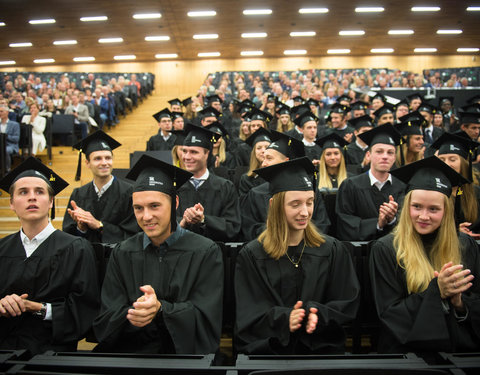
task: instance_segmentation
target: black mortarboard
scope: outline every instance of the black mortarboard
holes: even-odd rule
[[[480,103],[480,94],[477,94],[473,96],[468,99],[467,98],[467,103]]]
[[[474,103],[461,107],[461,109],[464,112],[476,113],[474,112],[480,113],[480,103]]]
[[[309,112],[311,110],[309,106],[306,104],[300,104],[302,105],[292,107],[291,109],[291,113],[295,116],[299,116],[303,113],[305,112]]]
[[[180,105],[182,105],[182,101],[180,99],[176,98],[169,100],[168,102],[171,106],[176,105],[182,106]]]
[[[262,127],[260,127],[244,141],[253,148],[255,144],[262,141],[266,141],[267,142],[272,143],[271,132]]]
[[[349,112],[350,111],[350,107],[339,103],[334,103],[331,107],[329,111],[330,115],[332,113],[338,113],[345,114]]]
[[[336,133],[332,132],[332,133],[326,135],[316,140],[315,143],[317,144],[324,150],[327,148],[337,148],[341,150],[343,152],[345,147],[349,144],[347,141]]]
[[[412,93],[414,94],[407,95],[406,98],[410,104],[412,100],[417,99],[421,99],[419,100],[423,101],[423,96],[419,93]]]
[[[304,99],[299,95],[297,95],[297,96],[293,98],[293,102],[300,103],[304,104],[302,103],[304,103]]]
[[[69,184],[59,176],[51,169],[46,166],[33,156],[28,158],[0,180],[0,188],[8,193],[11,186],[19,179],[25,177],[36,177],[44,180],[53,190],[55,196],[69,185]],[[51,219],[55,219],[55,206],[53,202],[51,213]]]
[[[420,126],[424,127],[429,125],[424,117],[417,110],[412,112],[411,112],[399,118],[398,121],[401,123],[416,122],[414,123],[420,122]]]
[[[361,101],[359,100],[352,104],[351,105],[350,107],[352,111],[355,110],[365,110],[365,112],[368,108],[368,104],[363,101]]]
[[[223,103],[223,100],[216,94],[212,94],[214,95],[207,96],[206,99],[209,106],[210,104],[216,102]]]
[[[316,191],[315,172],[315,168],[311,161],[306,157],[296,159],[258,169],[253,171],[269,182],[269,192],[273,195],[280,192],[287,191]]]
[[[448,101],[453,106],[454,101],[454,97],[450,96],[440,96],[439,99],[439,107],[443,105],[444,102]]]
[[[356,130],[358,130],[363,127],[374,127],[373,120],[369,115],[365,115],[359,117],[350,119],[349,122]]]
[[[375,111],[374,114],[376,118],[377,119],[386,114],[393,114],[395,110],[393,105],[392,105],[389,103],[384,103],[384,105]]]
[[[250,117],[252,121],[255,120],[260,120],[265,122],[266,124],[270,122],[273,117],[270,113],[263,111],[257,108],[253,108],[250,114]]]
[[[316,100],[312,98],[310,98],[304,103],[308,105],[308,106],[312,106],[319,107],[319,101]]]
[[[476,112],[459,112],[460,124],[480,124],[480,113]]]
[[[421,190],[438,191],[450,197],[452,190],[452,186],[460,186],[468,182],[463,176],[459,174],[436,156],[433,156],[417,161],[391,171],[391,174],[402,181],[407,184],[407,192],[414,190]]]
[[[183,118],[184,113],[182,112],[178,112],[174,111],[171,113],[171,117],[173,121],[174,120],[178,118]]]
[[[402,136],[419,135],[423,135],[422,126],[423,121],[419,119],[415,119],[417,120],[411,120],[403,122],[396,126],[396,128],[400,133]]]
[[[181,102],[184,107],[188,106],[189,104],[193,102],[191,97],[187,97],[189,98],[186,98],[183,100]]]
[[[273,141],[267,148],[276,150],[290,159],[299,158],[305,156],[305,147],[302,141],[301,141],[286,134],[273,130],[271,132],[271,137]]]
[[[186,133],[183,129],[181,130],[173,130],[173,129],[169,131],[171,134],[175,135],[175,138],[174,145],[179,146],[183,146],[185,138],[187,134]]]
[[[314,115],[311,111],[307,111],[309,112],[304,112],[299,116],[295,119],[293,121],[299,128],[303,128],[303,127],[306,122],[313,121],[318,122],[318,117]]]
[[[418,108],[417,111],[421,111],[426,112],[431,114],[435,114],[437,110],[438,109],[434,106],[426,102],[422,102]]]
[[[184,128],[187,135],[184,141],[184,146],[193,146],[202,147],[211,150],[214,143],[216,143],[220,137],[220,135],[204,127],[194,125],[190,123],[187,123]]]
[[[160,111],[152,115],[158,123],[159,121],[160,123],[161,118],[163,118],[167,117],[171,119],[172,119],[172,112],[167,108],[165,108]]]
[[[277,102],[278,98],[273,94],[269,93],[271,94],[268,94],[267,99],[267,101],[272,102]]]
[[[344,95],[339,96],[336,100],[337,103],[342,103],[340,102],[345,101],[349,103],[352,101],[352,98],[347,95],[343,94]]]
[[[218,119],[222,115],[219,111],[214,108],[210,106],[208,106],[204,108],[199,112],[201,114],[203,118],[208,117],[215,117]]]
[[[78,162],[75,180],[78,181],[81,175],[81,153],[84,153],[86,155],[87,159],[91,153],[95,151],[111,151],[122,145],[107,134],[101,130],[98,130],[93,133],[74,145],[72,146],[79,151]]]
[[[176,196],[178,188],[188,181],[192,175],[191,173],[155,158],[147,155],[143,154],[137,162],[130,170],[126,176],[126,178],[136,181],[133,185],[133,192],[152,191],[156,191],[164,193],[168,195],[172,198],[171,203],[171,231],[173,232],[176,228]]]
[[[400,144],[401,136],[391,123],[387,123],[372,129],[357,136],[371,148],[374,145],[379,143],[391,145],[396,146]]]
[[[229,139],[229,134],[225,127],[219,122],[217,121],[214,122],[205,127],[206,128],[220,135],[221,137]]]
[[[277,112],[275,112],[279,115],[283,115],[286,114],[291,115],[291,107],[285,104],[280,102],[278,106]]]
[[[394,105],[395,112],[400,106],[404,106],[408,108],[409,108],[409,104],[407,100],[405,99],[403,99],[401,100]]]
[[[379,92],[375,93],[371,99],[373,101],[375,99],[379,99],[384,103],[388,102],[387,101],[387,100],[386,96]]]

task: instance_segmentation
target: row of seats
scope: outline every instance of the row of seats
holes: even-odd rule
[[[424,69],[423,74],[426,79],[428,79],[428,74],[433,75],[439,71],[441,78],[443,82],[447,82],[450,78],[452,74],[456,74],[458,79],[465,77],[468,80],[469,86],[477,86],[480,82],[480,67],[464,67],[460,68],[453,68],[431,69]]]

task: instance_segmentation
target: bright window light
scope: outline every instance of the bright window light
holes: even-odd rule
[[[303,55],[307,54],[307,50],[284,50],[284,55]]]
[[[241,51],[241,56],[261,56],[265,53],[262,51]]]
[[[339,35],[342,36],[360,36],[365,34],[365,31],[363,30],[341,30],[340,32],[339,30]]]
[[[123,38],[119,37],[115,37],[117,38],[101,38],[97,41],[100,43],[119,43],[123,42]]]
[[[16,62],[12,60],[8,60],[6,61],[0,61],[0,65],[11,65],[16,64]]]
[[[304,32],[290,32],[290,36],[293,37],[306,37],[315,36],[316,34],[316,32],[312,31],[306,31]]]
[[[444,29],[439,29],[438,31],[437,29],[437,34],[452,35],[461,34],[463,31],[459,29],[450,29],[452,30]]]
[[[220,52],[206,52],[202,53],[198,53],[197,57],[219,57],[221,55]]]
[[[267,33],[263,32],[258,32],[260,33],[242,33],[241,36],[243,38],[263,38],[267,37]]]
[[[72,45],[77,44],[77,41],[75,40],[63,40],[59,41],[54,41],[53,44],[56,45]]]
[[[218,38],[218,34],[195,34],[194,36],[193,34],[193,39],[198,39],[196,40],[203,39],[216,39]]]
[[[136,59],[136,56],[134,55],[116,55],[118,56],[114,56],[114,60],[132,60]]]
[[[394,49],[392,48],[375,48],[370,50],[371,53],[393,53],[394,51]]]
[[[166,41],[170,40],[170,37],[168,36],[146,36],[145,39],[145,41]]]
[[[383,12],[385,8],[381,7],[357,7],[356,9],[355,7],[355,12],[360,13],[370,13]]]
[[[352,51],[349,49],[330,49],[326,51],[328,52],[326,53],[331,54],[348,54]]]
[[[93,16],[89,17],[82,17],[81,16],[80,21],[85,22],[90,22],[107,21],[108,19],[108,17],[106,16]]]
[[[326,8],[302,8],[298,10],[300,14],[317,14],[328,13],[330,9]]]
[[[24,42],[22,43],[10,43],[9,46],[14,48],[23,47],[31,47],[32,45],[32,43],[30,42]]]
[[[36,59],[32,61],[37,64],[48,63],[52,63],[56,61],[52,58],[48,58],[46,59]]]
[[[433,52],[437,52],[437,49],[435,48],[415,48],[414,51],[416,53],[424,53]]]
[[[216,11],[212,10],[207,10],[205,11],[191,11],[186,14],[190,17],[207,17],[216,16]]]
[[[157,54],[156,53],[155,58],[159,59],[163,59],[176,58],[178,57],[178,54],[174,53],[169,53],[171,54]]]
[[[54,19],[39,19],[37,20],[29,20],[29,23],[33,25],[44,24],[51,24],[56,22],[56,20]]]
[[[436,6],[419,6],[417,7],[412,7],[411,10],[413,12],[431,12],[440,11],[441,9],[440,7]]]
[[[140,14],[134,14],[132,17],[135,19],[157,19],[161,18],[161,14],[159,13],[144,13]]]
[[[245,9],[247,10],[243,10],[243,14],[246,15],[268,15],[272,14],[272,10],[270,9]]]
[[[479,52],[480,50],[479,48],[459,48],[458,47],[457,52]]]
[[[74,56],[73,61],[78,62],[84,62],[95,61],[95,57],[91,56],[86,56],[88,57],[75,57]]]
[[[390,35],[410,35],[414,34],[414,31],[412,30],[407,29],[403,30],[397,29],[399,30],[389,30],[388,33]]]

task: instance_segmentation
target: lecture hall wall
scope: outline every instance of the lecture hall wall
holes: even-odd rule
[[[416,73],[421,73],[423,69],[431,69],[480,66],[480,59],[475,55],[442,55],[438,56],[428,55],[420,56],[338,56],[316,57],[279,58],[208,59],[203,60],[181,60],[142,62],[133,62],[102,64],[82,64],[21,67],[2,67],[0,71],[37,71],[45,72],[52,71],[117,72],[153,72],[156,77],[156,94],[162,97],[169,98],[178,96],[183,97],[195,94],[206,77],[207,73],[218,71],[246,71],[250,70],[273,71],[289,71],[299,69],[311,69],[384,68],[399,69]]]

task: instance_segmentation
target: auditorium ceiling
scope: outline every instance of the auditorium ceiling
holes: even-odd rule
[[[434,54],[438,55],[467,54],[478,55],[480,44],[480,0],[465,1],[461,0],[440,1],[436,0],[354,0],[348,1],[334,0],[262,0],[232,1],[228,0],[166,1],[142,0],[131,1],[51,0],[2,0],[0,16],[0,64],[6,66],[33,66],[36,59],[39,64],[73,64],[90,60],[99,63],[109,63],[126,57],[138,61],[157,61],[161,59],[193,60],[205,53],[215,53],[218,58],[246,58],[250,55],[274,58],[283,57],[287,54],[313,56],[345,54],[350,56]],[[210,11],[212,15],[201,17],[192,17],[187,14],[193,11]],[[377,7],[376,12],[362,12],[355,8]],[[103,17],[103,21],[80,21],[85,17]],[[412,7],[435,7],[427,11],[413,11]],[[117,38],[117,42],[99,43],[99,39]],[[49,20],[48,23],[35,24],[34,20]],[[19,43],[30,43],[31,46],[14,47]],[[263,14],[243,14],[260,10]],[[206,34],[210,39],[198,39]],[[154,14],[151,18],[146,18],[145,14]]]

